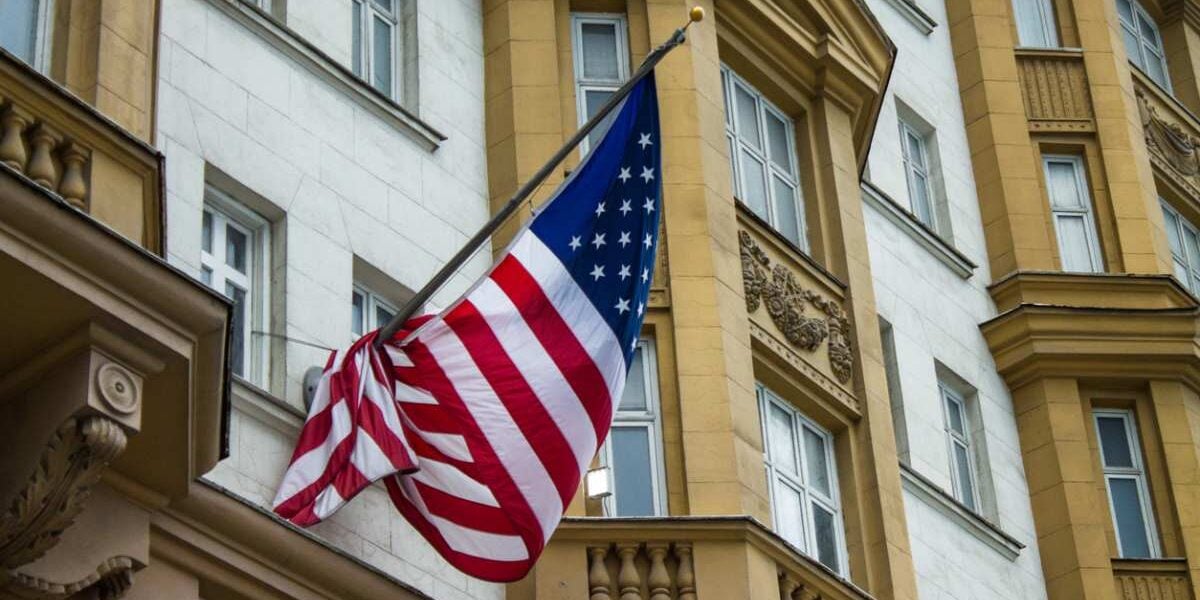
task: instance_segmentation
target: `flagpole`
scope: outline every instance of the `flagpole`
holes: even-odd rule
[[[695,6],[689,13],[689,21],[682,27],[676,30],[668,40],[650,52],[631,78],[619,88],[593,116],[527,181],[517,190],[507,202],[411,299],[407,301],[390,321],[382,328],[374,342],[376,349],[380,349],[385,341],[391,339],[405,322],[428,301],[431,296],[439,289],[475,251],[488,238],[510,217],[525,200],[553,171],[566,156],[625,99],[635,85],[654,69],[666,54],[686,40],[686,30],[694,23],[701,21],[704,16],[704,9]]]

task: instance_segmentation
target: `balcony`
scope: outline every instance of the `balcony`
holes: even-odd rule
[[[738,204],[739,243],[747,312],[753,341],[809,379],[818,392],[841,403],[853,415],[859,414],[858,404],[850,386],[854,369],[851,332],[845,309],[845,285],[785,239],[743,205]]]
[[[1030,130],[1065,132],[1094,131],[1093,112],[1085,71],[1082,50],[1069,49],[1017,49],[1016,54],[1018,77],[1021,83],[1024,106]]]
[[[1160,559],[1156,560],[1118,559],[1113,558],[1112,563],[1118,597],[1124,600],[1190,600],[1194,598],[1191,588],[1186,559]]]
[[[1193,198],[1200,199],[1200,156],[1197,152],[1197,147],[1200,143],[1200,120],[1176,99],[1136,69],[1131,69],[1145,141],[1153,164],[1157,173],[1191,194]]]
[[[162,213],[160,183],[160,156],[156,150],[136,138],[89,105],[9,53],[0,49],[0,163],[55,194],[145,248],[157,253],[162,251]]]
[[[589,598],[593,600],[692,600],[742,598],[792,600],[871,600],[870,595],[798,552],[757,521],[745,516],[723,517],[609,518],[566,518],[528,578],[509,586],[509,600],[548,600],[552,598]]]

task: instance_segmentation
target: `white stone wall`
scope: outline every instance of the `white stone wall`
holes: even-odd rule
[[[913,469],[945,490],[951,489],[950,463],[935,364],[940,363],[975,388],[986,452],[979,477],[990,480],[996,506],[988,517],[1026,546],[1013,561],[982,541],[978,532],[952,519],[927,500],[905,491],[905,505],[920,597],[932,600],[1038,599],[1046,596],[1011,400],[978,327],[996,313],[986,289],[990,275],[944,4],[933,0],[916,0],[937,25],[929,34],[923,33],[896,5],[904,0],[867,0],[870,7],[898,48],[897,60],[871,146],[866,177],[904,207],[908,207],[908,191],[902,162],[897,115],[897,97],[935,129],[945,216],[949,216],[952,245],[978,266],[966,280],[870,203],[864,208],[879,314],[892,325],[903,408],[903,435],[910,445],[904,458]]]
[[[330,347],[344,346],[350,338],[350,299],[355,255],[411,290],[418,289],[487,218],[481,4],[476,0],[414,0],[417,40],[405,57],[418,71],[414,113],[448,138],[431,153],[347,91],[273,46],[264,35],[220,6],[237,0],[163,0],[156,143],[166,156],[168,261],[195,277],[199,275],[201,219],[206,170],[222,171],[281,216],[286,241],[271,259],[274,301],[269,314],[280,334]],[[444,563],[392,508],[383,489],[370,488],[315,532],[343,550],[439,599],[501,598],[503,587],[469,579]],[[291,452],[295,430],[240,401],[232,417],[231,455],[208,478],[257,504],[268,505]],[[287,26],[327,56],[348,67],[351,54],[349,0],[287,0]],[[263,387],[293,407],[302,408],[301,381],[306,368],[325,364],[326,352],[286,342],[283,358]],[[433,302],[444,306],[485,270],[491,255],[485,248]]]

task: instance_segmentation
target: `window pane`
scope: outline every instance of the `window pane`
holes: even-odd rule
[[[1123,38],[1129,60],[1140,68],[1143,64],[1141,53],[1140,44],[1135,34],[1129,29],[1122,27]]]
[[[1052,207],[1057,208],[1084,208],[1083,199],[1076,175],[1076,165],[1070,162],[1054,161],[1047,161],[1048,193]]]
[[[212,214],[208,210],[203,211],[202,224],[202,248],[205,252],[212,253],[213,245],[213,219]]]
[[[362,27],[362,12],[363,8],[360,1],[352,1],[352,69],[354,73],[360,76],[364,76],[363,56]]]
[[[933,215],[930,202],[928,182],[926,176],[919,172],[910,169],[909,172],[912,188],[912,210],[915,217],[922,223],[931,227],[933,226]]]
[[[203,283],[211,288],[213,284],[212,280],[213,273],[211,268],[207,267],[202,267],[201,272],[201,278]]]
[[[1147,52],[1143,67],[1152,80],[1164,87],[1167,87],[1167,76],[1165,68],[1165,63],[1161,58],[1150,52]]]
[[[375,308],[375,321],[373,325],[373,328],[377,329],[385,326],[395,315],[388,309],[377,304]]]
[[[1130,444],[1124,419],[1111,417],[1097,417],[1097,426],[1099,434],[1103,460],[1105,467],[1134,467]]]
[[[1142,501],[1136,480],[1116,477],[1108,479],[1109,487],[1115,520],[1115,524],[1120,541],[1120,553],[1123,558],[1151,558],[1150,543],[1147,534],[1146,524],[1142,508]]]
[[[781,480],[776,479],[775,486],[775,502],[774,509],[777,533],[787,541],[802,550],[808,550],[805,542],[801,498],[799,492]]]
[[[619,406],[619,410],[626,411],[645,412],[647,408],[646,393],[644,375],[644,367],[642,355],[642,348],[639,347],[634,353],[628,373],[625,388]]]
[[[246,363],[245,346],[247,337],[248,307],[246,300],[246,294],[244,290],[227,282],[225,291],[226,295],[233,303],[229,362],[232,372],[240,376],[246,377],[245,361]]]
[[[248,238],[246,234],[230,225],[226,225],[226,255],[225,260],[227,265],[243,273],[247,273],[247,266]]]
[[[747,204],[754,212],[764,219],[769,220],[766,201],[766,185],[764,171],[764,165],[748,151],[741,150],[741,167],[743,182],[741,200]]]
[[[961,405],[955,400],[949,397],[947,392],[943,391],[943,394],[947,394],[945,398],[947,417],[947,423],[951,430],[960,435],[965,436],[965,431],[964,422]]]
[[[766,112],[766,119],[770,156],[770,160],[784,170],[787,174],[792,174],[792,162],[789,151],[789,145],[790,131],[787,123],[770,112]]]
[[[828,497],[832,497],[830,482],[830,472],[826,451],[826,444],[825,439],[806,427],[804,433],[805,456],[807,463],[808,485]]]
[[[816,541],[816,557],[820,562],[836,572],[839,571],[839,565],[837,547],[837,536],[835,520],[835,516],[818,504],[812,503],[814,530]]]
[[[609,98],[613,95],[614,91],[610,90],[600,90],[588,89],[583,92],[585,102],[586,118],[589,119],[600,111],[599,110]],[[607,130],[615,119],[619,111],[613,111],[608,114],[601,123],[589,133],[588,137],[589,149],[599,142],[603,137]]]
[[[1191,277],[1190,277],[1189,272],[1185,264],[1178,260],[1173,260],[1174,268],[1174,275],[1185,287],[1189,286]]]
[[[388,95],[392,94],[392,78],[393,68],[392,45],[392,25],[379,17],[373,17],[373,26],[372,77],[372,86]]]
[[[769,418],[768,431],[769,455],[774,466],[778,469],[793,475],[798,475],[799,471],[797,467],[795,453],[795,436],[792,417],[788,412],[773,404],[768,403]]]
[[[1170,246],[1173,253],[1179,258],[1184,259],[1186,255],[1184,253],[1182,243],[1179,234],[1179,228],[1178,219],[1174,213],[1164,207],[1163,212]]]
[[[912,130],[907,128],[905,137],[907,146],[907,156],[912,163],[922,171],[926,169],[926,164],[923,140]]]
[[[1132,24],[1134,20],[1133,13],[1133,9],[1130,0],[1118,0],[1116,2],[1120,19],[1126,23]]]
[[[1063,271],[1082,272],[1091,272],[1095,271],[1092,261],[1087,230],[1083,215],[1056,215],[1056,221],[1059,245],[1062,261]]]
[[[1053,20],[1053,8],[1049,0],[1014,0],[1014,6],[1020,43],[1024,46],[1035,47],[1055,47],[1059,45]]]
[[[737,126],[739,137],[745,142],[757,149],[762,149],[761,134],[759,127],[757,100],[753,94],[740,85],[735,84],[735,97],[737,113]]]
[[[783,236],[798,245],[802,245],[801,240],[802,236],[799,225],[798,210],[795,189],[789,184],[778,176],[773,176],[774,200],[776,219],[774,226]]]
[[[649,435],[648,430],[644,428],[613,427],[611,437],[613,464],[613,472],[616,502],[616,512],[618,516],[652,516],[656,513],[653,497]]]
[[[1148,50],[1155,51],[1158,46],[1158,33],[1153,23],[1143,17],[1138,19],[1139,30]]]
[[[351,330],[357,336],[363,335],[365,330],[364,321],[365,312],[364,307],[365,299],[362,294],[356,292],[352,292],[352,318]]]
[[[620,79],[616,25],[601,23],[583,23],[581,27],[581,37],[583,77],[589,79],[616,80]]]
[[[36,35],[36,29],[38,6],[38,0],[2,0],[0,4],[0,46],[29,63],[33,62]]]
[[[372,0],[373,4],[385,13],[390,14],[392,13],[393,5],[393,0]]]
[[[971,473],[969,452],[965,446],[956,443],[952,444],[954,452],[954,459],[960,490],[961,497],[959,499],[966,507],[972,510],[977,510],[973,489],[974,483]]]
[[[1200,266],[1200,244],[1198,241],[1196,232],[1188,227],[1183,227],[1183,238],[1185,250],[1186,261],[1191,265]]]

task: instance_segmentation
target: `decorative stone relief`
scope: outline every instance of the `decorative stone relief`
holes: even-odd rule
[[[125,368],[115,363],[109,363],[101,366],[96,372],[96,383],[99,394],[106,405],[115,412],[124,415],[132,414],[137,408],[140,401],[140,396],[137,378]]]
[[[79,581],[64,583],[51,582],[19,573],[16,569],[37,560],[58,543],[63,533],[74,521],[109,462],[123,451],[127,442],[126,434],[116,422],[100,415],[65,420],[47,443],[39,463],[23,489],[0,518],[0,590],[20,598],[55,599],[68,597],[87,589],[89,597],[105,600],[119,599],[131,582],[133,563],[126,557],[113,557],[98,567],[96,572]],[[119,376],[106,378],[107,386],[114,391],[123,380]],[[103,391],[106,384],[98,383]]]
[[[1152,158],[1163,167],[1168,176],[1196,191],[1200,191],[1200,156],[1197,152],[1200,141],[1181,124],[1164,117],[1156,106],[1143,90],[1137,88],[1136,93],[1145,142]]]
[[[838,380],[845,384],[851,379],[853,370],[853,356],[850,343],[849,322],[838,303],[802,287],[792,272],[779,263],[772,267],[770,259],[748,232],[739,230],[739,242],[747,310],[752,314],[764,305],[767,313],[789,343],[802,350],[813,352],[826,340],[831,368]],[[818,316],[809,316],[804,313],[809,305],[817,310]]]
[[[1092,121],[1093,112],[1082,55],[1056,52],[1051,53],[1023,51],[1017,55],[1018,76],[1022,86],[1025,107],[1031,129],[1043,131],[1089,131],[1094,129]]]

